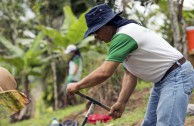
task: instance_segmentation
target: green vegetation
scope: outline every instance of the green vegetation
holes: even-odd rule
[[[33,118],[28,120],[26,120],[12,124],[9,124],[7,118],[5,121],[5,119],[0,121],[0,126],[45,126],[50,124],[53,118],[57,118],[59,120],[64,120],[65,117],[73,113],[78,113],[76,112],[80,113],[79,112],[81,113],[85,106],[84,104],[80,104],[82,105],[78,105],[73,107],[71,106],[64,109],[62,109],[55,111],[50,111],[50,112],[48,111],[44,113],[43,113],[38,117]]]
[[[96,126],[109,126],[107,125],[114,126],[130,126],[135,125],[139,126],[142,122],[146,109],[151,86],[153,85],[144,81],[139,81],[139,84],[138,84],[136,89],[129,101],[123,114],[121,118],[114,120],[112,120],[107,123],[97,123]],[[12,124],[10,124],[8,123],[8,119],[1,120],[0,122],[0,126],[45,126],[51,123],[52,119],[52,118],[56,117],[59,120],[63,121],[70,118],[71,116],[71,119],[74,119],[80,123],[78,124],[81,124],[84,118],[84,116],[83,112],[85,108],[85,104],[86,103],[74,106],[70,106],[64,109],[60,109],[56,111],[52,111],[52,109],[43,110],[45,111],[43,112],[35,115],[37,116],[31,119],[27,120],[26,120]],[[187,117],[187,124],[188,124],[192,123],[193,119],[193,117]],[[40,104],[41,100],[37,103],[38,107],[39,105],[43,105],[42,103]],[[95,126],[92,124],[86,124],[86,126]],[[194,101],[190,101],[193,102],[194,102]]]
[[[78,113],[84,109],[85,103],[84,104],[72,107],[68,107],[64,109],[58,104],[63,101],[58,96],[62,89],[67,73],[67,69],[68,65],[67,60],[69,58],[62,53],[68,44],[75,44],[80,48],[84,62],[83,77],[87,75],[96,68],[103,62],[109,48],[107,44],[94,40],[93,35],[83,40],[83,36],[87,28],[84,16],[87,10],[92,6],[98,4],[93,0],[58,0],[54,1],[48,0],[11,0],[2,0],[0,6],[0,66],[4,67],[10,71],[17,81],[18,87],[17,89],[25,93],[35,100],[31,102],[25,112],[21,115],[21,119],[26,118],[26,120],[19,122],[18,115],[11,118],[18,123],[10,124],[8,119],[0,120],[0,126],[44,126],[49,124],[54,116],[59,119],[63,119],[73,113]],[[146,7],[143,13],[135,6],[136,0],[133,0],[127,3],[123,3],[124,10],[122,16],[139,21],[145,26],[159,33],[172,44],[176,45],[172,37],[174,32],[171,27],[173,23],[170,19],[170,9],[169,11],[167,0],[157,1],[151,5]],[[108,124],[114,124],[114,126],[127,126],[140,123],[143,118],[149,95],[150,89],[153,85],[139,79],[137,87],[129,102],[125,112],[120,119],[110,121]],[[99,100],[99,98],[105,98],[100,100],[110,102],[110,104],[114,103],[120,89],[120,85],[123,75],[123,69],[121,65],[120,66],[110,79],[103,83],[101,87],[81,90],[85,93]],[[194,10],[179,10],[176,15],[179,16],[179,23],[180,27],[185,26],[194,26]],[[181,43],[185,44],[184,39],[186,41],[185,28],[181,28]],[[106,0],[114,9],[118,9],[115,4],[115,0]],[[174,0],[175,4],[175,8],[181,9],[180,0]],[[159,24],[155,19],[161,19],[163,23]],[[84,117],[80,116],[78,120],[81,123]],[[143,3],[148,0],[141,0],[142,5],[147,5]],[[96,2],[104,2],[105,0],[96,0]],[[192,121],[192,118],[188,117],[188,121]],[[156,9],[152,9],[152,5],[156,7]],[[100,126],[104,124],[96,124]],[[192,101],[194,104],[194,99]]]
[[[53,117],[54,118],[55,117],[60,120],[65,120],[66,118],[67,117],[73,114],[78,114],[79,116],[75,120],[79,121],[79,124],[81,124],[84,118],[83,114],[84,106],[85,108],[85,103],[80,105],[74,106],[70,106],[64,109],[60,109],[56,111],[52,111],[52,109],[43,110],[43,112],[40,112],[42,110],[38,110],[39,112],[36,112],[36,116],[34,118],[27,120],[26,120],[12,124],[9,124],[7,119],[1,120],[0,125],[1,126],[42,126],[49,125],[47,124],[51,123]],[[149,94],[150,93],[146,91],[141,93],[142,99],[138,99],[140,98],[135,96],[138,94],[139,90],[140,92],[145,89],[149,89],[151,87],[151,83],[146,83],[148,82],[141,81],[138,85],[137,89],[135,90],[134,94],[130,100],[128,106],[127,104],[126,109],[122,117],[116,120],[112,120],[109,122],[104,124],[102,123],[97,123],[97,126],[104,126],[108,124],[113,124],[116,126],[127,126],[136,122],[143,119],[144,113],[145,113],[146,103],[144,104],[139,104],[138,100],[139,101],[147,102]],[[39,108],[45,109],[44,108],[45,107],[42,102],[43,101],[38,101],[36,106],[39,106],[38,109]],[[133,101],[137,102],[137,104],[138,106],[131,105]],[[87,124],[86,126],[92,126],[91,124]],[[42,107],[40,107],[40,106],[44,106]]]

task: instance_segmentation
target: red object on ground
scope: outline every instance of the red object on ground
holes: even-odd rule
[[[101,115],[102,114],[93,114],[89,115],[87,122],[89,123],[96,124],[98,122],[105,123],[112,119],[111,117],[105,114]]]
[[[188,48],[189,54],[194,54],[194,26],[190,26],[186,28],[187,37],[188,43]]]

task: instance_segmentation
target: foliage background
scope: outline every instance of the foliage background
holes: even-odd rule
[[[68,65],[67,61],[68,57],[64,55],[64,49],[70,44],[76,44],[81,50],[84,61],[83,77],[87,75],[96,68],[103,62],[107,52],[109,44],[102,43],[95,40],[93,36],[83,39],[84,32],[88,29],[87,28],[84,17],[85,14],[90,8],[98,3],[106,2],[113,8],[115,12],[123,10],[122,16],[131,19],[135,19],[147,27],[157,32],[167,40],[171,45],[176,46],[173,36],[174,32],[172,29],[174,23],[170,20],[171,14],[168,1],[164,0],[155,0],[151,2],[144,0],[139,0],[123,1],[120,3],[114,0],[63,0],[58,0],[54,1],[48,0],[1,0],[0,9],[0,65],[10,71],[14,76],[18,84],[18,90],[25,93],[32,98],[32,102],[26,109],[10,118],[8,122],[15,122],[33,118],[39,118],[46,113],[67,108],[69,104],[63,105],[60,94],[63,90],[64,81],[67,74]],[[89,94],[95,98],[110,105],[116,100],[120,87],[119,83],[121,82],[123,73],[123,68],[120,66],[114,75],[100,86],[94,88],[83,90],[83,92]],[[182,15],[181,19],[177,19],[179,24],[180,38],[180,42],[183,49],[181,50],[187,57],[187,53],[184,53],[187,42],[184,39],[186,31],[185,27],[194,25],[194,10],[184,10],[178,11],[181,5],[179,0],[173,2],[177,16]],[[4,122],[7,124],[9,123],[5,121],[1,121],[0,125],[5,126]],[[143,113],[141,113],[139,117],[143,118]],[[98,93],[90,93],[95,91],[98,90]],[[57,116],[61,112],[53,114]],[[105,94],[106,90],[110,94]],[[139,83],[143,82],[139,79]],[[142,86],[142,90],[146,87]],[[83,99],[81,103],[85,102]],[[32,120],[28,122],[34,122]]]

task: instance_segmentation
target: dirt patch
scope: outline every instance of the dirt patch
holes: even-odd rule
[[[142,119],[137,121],[133,124],[131,125],[133,126],[140,126],[143,120],[144,119]]]
[[[192,117],[193,119],[188,119],[186,118],[185,126],[194,126],[194,116]]]
[[[146,104],[147,104],[147,101],[145,100],[145,96],[149,94],[150,90],[150,88],[146,88],[144,89],[139,91],[135,91],[132,95],[128,102],[128,105],[126,106],[130,106],[130,110],[134,110],[134,109]]]
[[[149,96],[150,90],[150,88],[145,88],[145,89],[137,91],[134,92],[128,102],[128,103],[126,107],[127,110],[125,111],[132,111],[137,108],[143,105],[147,105],[147,101],[148,102],[145,98],[145,97]],[[65,121],[66,119],[70,119],[74,120],[78,122],[82,122],[84,118],[87,111],[87,109],[86,109],[84,110],[83,110],[79,112],[69,115],[68,117],[64,117]],[[92,114],[108,114],[108,111],[97,105],[95,105],[93,110]],[[185,121],[185,125],[183,126],[194,126],[194,116],[188,116]],[[130,126],[140,126],[143,120],[144,119],[139,119],[141,120],[138,120],[134,123]],[[194,92],[191,97],[190,103],[193,104],[194,102]],[[85,106],[87,107],[86,108],[90,106],[90,104],[89,104]],[[103,103],[102,101],[101,103]],[[104,104],[106,104],[105,102]],[[110,104],[109,106],[111,106]]]

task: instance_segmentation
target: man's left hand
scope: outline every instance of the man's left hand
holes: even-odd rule
[[[124,112],[125,108],[125,104],[123,103],[116,102],[111,108],[111,109],[108,115],[112,116],[113,119],[116,119],[121,117],[123,112]]]

